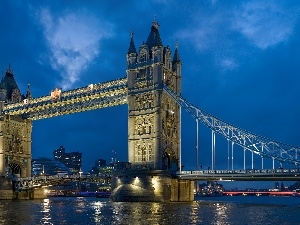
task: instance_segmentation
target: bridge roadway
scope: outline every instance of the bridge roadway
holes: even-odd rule
[[[178,171],[176,174],[179,179],[196,180],[204,180],[232,181],[299,181],[300,177],[300,171],[299,167],[294,169],[260,169],[238,170],[209,170],[187,171]]]
[[[72,182],[81,182],[100,183],[107,184],[111,178],[110,175],[96,175],[86,174],[82,174],[80,175],[62,175],[44,176],[42,175],[33,177],[21,178],[16,178],[12,179],[15,184],[15,190],[18,191],[25,191],[27,190],[39,188],[52,186],[57,185],[59,185]]]
[[[296,168],[294,169],[264,169],[234,170],[209,170],[187,171],[178,171],[175,176],[180,179],[187,180],[192,180],[235,181],[299,181],[300,177],[300,168]],[[16,178],[12,180],[15,182],[15,191],[23,191],[38,188],[51,186],[58,185],[71,182],[90,182],[103,183],[107,184],[111,178],[109,174],[98,175],[84,174],[79,175],[69,175],[39,176],[23,178]]]

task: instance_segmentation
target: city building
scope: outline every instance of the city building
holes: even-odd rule
[[[97,184],[97,186],[98,190],[102,190],[102,191],[110,189],[112,173],[114,168],[114,164],[112,163],[111,163],[108,165],[106,165],[106,160],[102,159],[99,159],[95,161],[95,164],[89,172],[89,173],[97,176],[102,178],[101,182]]]
[[[62,146],[61,145],[58,149],[53,152],[54,159],[66,165],[70,170],[73,174],[79,174],[80,171],[81,173],[82,163],[82,153],[78,152],[79,151],[73,152],[68,152],[70,153],[65,152],[65,148]]]
[[[99,159],[95,161],[95,164],[89,172],[91,174],[99,174],[99,173],[102,169],[102,168],[106,166],[106,160],[102,159]]]
[[[102,159],[99,159],[95,161],[95,164],[89,172],[91,174],[102,175],[106,175],[110,177],[113,169],[114,169],[114,167],[110,162],[110,165],[106,165],[106,160]]]
[[[69,168],[67,166],[60,162],[59,161],[43,157],[35,159],[32,159],[32,176],[43,175],[60,175],[71,174],[71,172]]]
[[[101,167],[106,166],[106,160],[102,159],[98,159],[95,163],[95,167]]]

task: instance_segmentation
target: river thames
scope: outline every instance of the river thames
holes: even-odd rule
[[[223,196],[221,197],[199,197],[190,203],[147,203],[125,202],[111,202],[107,199],[103,198],[87,197],[52,197],[48,199],[38,200],[24,200],[18,201],[4,200],[0,201],[0,224],[5,225],[31,225],[40,224],[57,225],[61,224],[70,225],[88,225],[99,224],[103,225],[118,224],[130,225],[142,224],[169,225],[173,224],[182,225],[188,224],[241,225],[300,225],[300,198],[295,197],[253,196]]]

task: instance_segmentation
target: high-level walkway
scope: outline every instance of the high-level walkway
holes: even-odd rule
[[[107,82],[96,84],[91,84],[85,87],[67,91],[55,90],[59,93],[57,97],[48,95],[36,98],[26,99],[22,102],[5,104],[3,111],[4,114],[13,115],[22,115],[22,119],[27,119],[36,120],[80,112],[114,106],[118,105],[127,104],[127,81],[126,77],[121,79],[118,79]]]

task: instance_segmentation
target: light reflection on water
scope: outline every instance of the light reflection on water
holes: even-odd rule
[[[95,203],[94,201],[91,205],[91,206],[94,210],[94,216],[93,216],[95,224],[101,224],[101,220],[102,216],[104,216],[106,215],[103,215],[102,210],[103,212],[102,207],[105,206],[106,203],[97,201]]]
[[[228,219],[227,215],[230,214],[230,205],[223,204],[219,203],[214,203],[215,208],[216,206],[215,220],[216,224],[226,224],[226,221],[228,221]]]
[[[50,205],[50,200],[48,199],[44,199],[42,204],[42,208],[41,212],[43,215],[43,217],[41,219],[40,224],[52,224],[48,221],[51,221]]]
[[[110,202],[106,199],[102,199],[90,197],[86,198],[53,198],[41,200],[15,201],[4,200],[0,202],[0,224],[6,225],[17,225],[48,224],[46,225],[71,224],[89,225],[98,224],[153,224],[157,225],[172,224],[190,224],[239,225],[253,225],[284,224],[293,225],[300,224],[300,198],[285,197],[268,197],[264,198],[251,196],[239,198],[232,197],[208,198],[201,198],[190,203],[127,203],[118,203]]]

